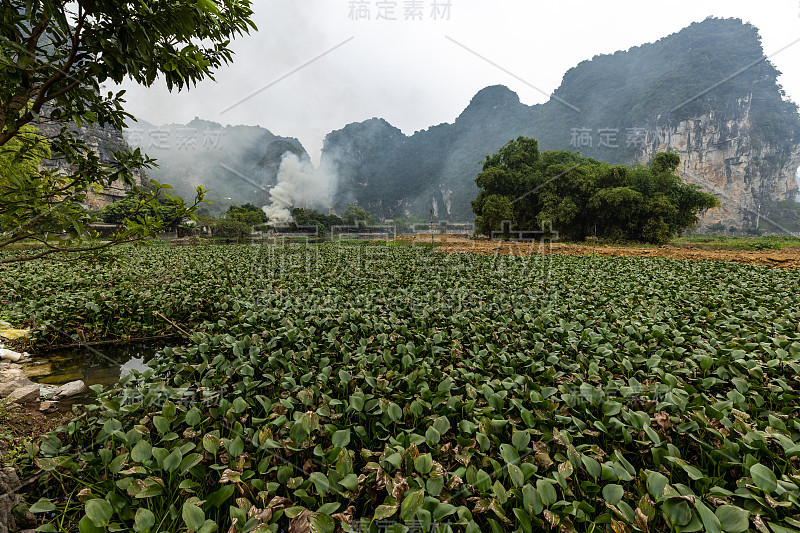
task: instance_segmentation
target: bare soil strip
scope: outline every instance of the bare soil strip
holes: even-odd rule
[[[580,255],[594,255],[606,257],[665,257],[686,260],[726,261],[747,264],[763,265],[780,268],[800,268],[800,248],[788,248],[781,250],[762,250],[758,251],[698,249],[690,246],[684,247],[677,247],[666,245],[656,248],[599,245],[580,245],[556,243],[500,242],[483,239],[472,240],[460,235],[434,235],[437,251],[452,253],[509,254],[523,256],[541,254]],[[422,245],[431,243],[431,235],[398,236],[398,241]]]

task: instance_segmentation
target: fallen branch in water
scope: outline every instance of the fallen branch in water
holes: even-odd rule
[[[185,336],[187,337],[191,337],[191,334],[187,332],[175,323],[160,313],[156,311],[153,313],[166,321],[179,331]]]
[[[44,353],[74,348],[78,348],[88,346],[114,345],[130,343],[145,343],[159,340],[176,339],[181,339],[185,336],[173,334],[162,335],[149,337],[131,338],[75,343],[51,346],[36,349],[36,353]]]

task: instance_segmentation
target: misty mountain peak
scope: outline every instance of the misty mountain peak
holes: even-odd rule
[[[469,114],[473,112],[482,112],[488,109],[503,107],[512,107],[520,104],[520,100],[518,94],[503,85],[493,85],[485,88],[481,90],[474,96],[462,115]]]

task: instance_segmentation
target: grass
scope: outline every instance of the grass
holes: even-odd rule
[[[730,236],[708,235],[687,235],[685,236],[677,237],[670,243],[677,246],[688,244],[693,245],[699,248],[727,250],[779,250],[791,247],[800,247],[800,237],[786,236],[766,236],[752,237]]]

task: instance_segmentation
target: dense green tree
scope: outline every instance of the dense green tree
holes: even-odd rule
[[[181,221],[176,215],[176,207],[165,203],[161,203],[154,206],[150,203],[134,197],[130,197],[113,203],[103,208],[99,213],[99,218],[104,222],[112,224],[125,224],[131,221],[136,222],[140,222],[147,218],[150,218],[166,229],[173,229],[179,225]]]
[[[497,194],[494,194],[486,196],[482,204],[481,213],[476,219],[476,227],[479,232],[490,235],[492,231],[506,230],[513,229],[509,227],[503,227],[503,222],[509,221],[513,227],[515,224],[515,218],[513,206],[509,197]]]
[[[332,226],[344,225],[342,218],[335,215],[326,215],[313,209],[301,208],[294,208],[292,212],[296,227],[304,227],[316,226],[320,233],[329,233]]]
[[[346,208],[341,217],[345,225],[357,225],[362,226],[369,225],[373,225],[377,223],[376,216],[368,212],[362,207],[354,206],[350,206]]]
[[[228,218],[221,218],[215,220],[211,225],[211,233],[213,237],[219,237],[238,240],[250,236],[252,233],[252,227],[246,223],[239,220]]]
[[[137,150],[114,151],[112,163],[102,161],[78,134],[78,128],[110,126],[122,130],[131,115],[123,110],[123,92],[101,92],[101,85],[131,79],[148,87],[161,77],[170,89],[183,89],[213,75],[213,70],[232,59],[231,39],[252,29],[250,0],[188,0],[121,2],[114,0],[3,0],[0,12],[0,146],[23,155],[31,152],[39,141],[24,132],[27,125],[37,122],[47,129],[52,157],[62,159],[71,170],[66,174],[28,170],[16,172],[14,180],[0,182],[0,216],[15,218],[16,224],[0,238],[0,249],[27,238],[41,242],[45,249],[26,255],[3,258],[0,262],[22,261],[66,251],[88,251],[145,238],[162,228],[165,221],[154,216],[128,220],[118,232],[102,243],[93,241],[85,226],[92,217],[78,205],[85,200],[89,190],[119,181],[131,188],[131,196],[155,209],[164,201],[175,208],[176,220],[191,214],[205,193],[199,188],[193,206],[164,192],[168,188],[154,182],[152,187],[137,187],[135,172],[152,167],[154,161]]]
[[[261,208],[249,203],[247,203],[240,206],[230,206],[224,216],[226,219],[231,220],[238,221],[252,228],[253,227],[258,225],[267,223],[269,219],[266,214]]]
[[[672,236],[696,225],[703,210],[720,205],[715,197],[702,191],[695,185],[685,184],[675,173],[681,160],[674,152],[657,153],[648,166],[611,165],[565,151],[539,153],[534,140],[521,137],[508,143],[496,154],[487,157],[482,171],[475,180],[481,191],[473,204],[478,230],[486,234],[498,229],[503,220],[512,220],[518,229],[539,230],[548,222],[565,239],[582,240],[590,234],[612,240],[625,240],[661,243],[668,241]]]

